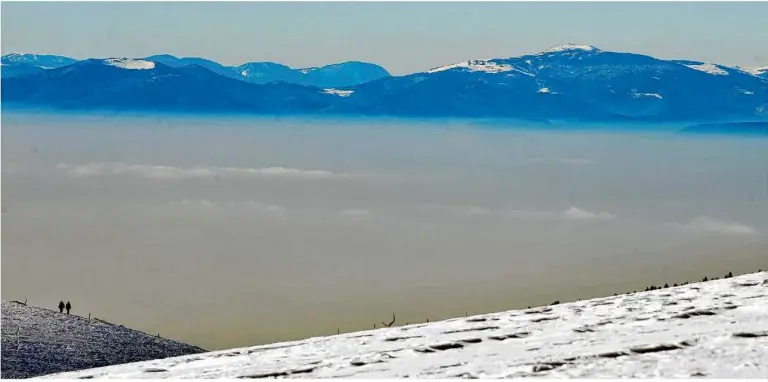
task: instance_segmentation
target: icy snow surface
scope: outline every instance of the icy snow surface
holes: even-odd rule
[[[552,89],[548,88],[542,88],[538,90],[537,89],[536,93],[549,94],[559,94],[561,93],[555,92],[553,92]]]
[[[60,374],[53,378],[80,378],[101,377],[124,378],[254,378],[277,377],[316,378],[332,377],[375,378],[530,377],[679,377],[702,376],[718,378],[764,378],[768,371],[768,271],[731,278],[658,290],[531,309],[457,318],[445,321],[389,328],[245,348]]]
[[[714,75],[728,75],[728,72],[722,69],[715,65],[706,63],[705,64],[693,65],[685,65],[692,69],[700,71]]]
[[[633,98],[637,99],[643,97],[651,97],[659,99],[661,99],[663,98],[660,94],[656,93],[639,93],[635,92],[633,93],[629,93],[631,94]]]
[[[151,61],[131,59],[127,58],[117,58],[113,59],[108,59],[104,61],[109,65],[125,69],[141,70],[152,69],[155,67],[155,63]]]
[[[470,60],[454,64],[439,67],[428,70],[427,73],[434,73],[457,68],[465,68],[471,71],[478,72],[497,73],[513,71],[517,71],[523,74],[531,76],[531,74],[518,69],[511,65],[501,64],[486,60]]]
[[[351,90],[342,90],[330,88],[331,89],[325,89],[324,88],[323,93],[337,95],[343,97],[347,97],[351,95],[351,94],[355,92]]]

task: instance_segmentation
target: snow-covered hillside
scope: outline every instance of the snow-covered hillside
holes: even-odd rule
[[[740,67],[738,68],[746,72],[759,77],[768,78],[768,66],[764,66],[760,67]]]
[[[535,377],[676,377],[765,378],[768,370],[768,271],[737,277],[658,290],[531,309],[451,319],[446,321],[390,328],[203,354],[48,376],[54,378],[89,378],[108,377],[131,378],[257,378],[280,377],[314,378],[331,377],[370,378]]]
[[[142,361],[204,352],[203,349],[151,335],[99,320],[64,314],[54,311],[25,305],[15,302],[2,301],[2,378],[23,378],[117,364]]]

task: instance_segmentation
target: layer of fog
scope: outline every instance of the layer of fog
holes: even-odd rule
[[[659,133],[590,133],[486,129],[458,122],[443,125],[386,121],[318,121],[249,119],[116,118],[4,115],[2,129],[2,299],[29,299],[30,303],[53,307],[62,299],[72,300],[75,313],[99,317],[208,348],[221,348],[367,328],[397,312],[399,322],[412,322],[631,290],[653,283],[699,278],[703,275],[768,268],[768,139],[722,137],[706,138]]]

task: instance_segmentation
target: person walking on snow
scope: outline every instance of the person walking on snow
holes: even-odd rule
[[[63,301],[60,301],[59,305],[58,303],[58,307],[60,311],[60,313],[63,313],[63,311],[65,307],[65,305]]]
[[[66,304],[65,309],[66,307],[67,314],[70,314],[70,311],[72,307],[70,302],[68,301]]]

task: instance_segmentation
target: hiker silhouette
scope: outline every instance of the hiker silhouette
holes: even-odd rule
[[[70,311],[72,307],[70,302],[68,301],[66,304],[65,309],[66,307],[67,314],[70,314]]]
[[[65,305],[63,301],[60,301],[60,304],[59,302],[58,306],[60,313],[63,313],[63,311],[65,307]]]

